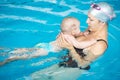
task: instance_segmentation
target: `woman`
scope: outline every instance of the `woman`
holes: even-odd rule
[[[66,44],[68,45],[66,46],[67,45],[61,44],[65,46],[62,47],[66,47],[64,48],[68,47],[68,49],[71,49],[70,56],[72,56],[72,60],[71,65],[70,62],[71,60],[70,60],[66,63],[64,63],[68,65],[68,66],[72,65],[74,67],[72,64],[73,64],[74,61],[74,65],[77,65],[78,67],[83,68],[88,68],[90,63],[96,59],[98,57],[103,54],[107,47],[107,31],[108,27],[107,25],[108,21],[112,19],[114,16],[115,18],[115,15],[112,8],[109,4],[105,3],[101,2],[103,3],[96,4],[92,4],[90,9],[88,13],[88,17],[87,22],[88,26],[89,26],[87,30],[89,31],[89,35],[88,33],[87,37],[83,37],[85,36],[81,37],[81,36],[76,38],[79,41],[83,41],[88,40],[92,38],[96,39],[97,41],[97,43],[93,45],[83,49],[84,48],[79,47],[77,48],[73,47],[75,48],[70,48],[70,45]],[[69,36],[65,39],[71,43],[72,43],[75,41]],[[78,54],[75,53],[77,52]],[[73,45],[74,47],[74,44]],[[81,49],[78,49],[79,48]],[[75,63],[76,61],[76,64]]]
[[[91,40],[89,39],[93,38],[97,40],[97,42],[96,43],[86,48],[76,47],[78,48],[74,47],[74,43],[72,47],[71,44],[66,42],[69,40],[67,40],[69,37],[70,43],[72,43],[73,40],[68,36],[68,38],[62,39],[64,38],[61,34],[59,38],[61,40],[59,44],[60,45],[65,48],[67,48],[71,51],[70,52],[67,58],[68,60],[63,62],[58,65],[55,65],[51,67],[44,70],[39,71],[34,73],[31,75],[33,79],[48,80],[75,80],[80,76],[81,72],[85,70],[90,68],[89,65],[92,61],[93,61],[98,57],[103,54],[105,50],[106,50],[108,45],[107,44],[107,28],[108,30],[107,24],[110,19],[111,21],[114,16],[115,18],[115,16],[114,12],[112,8],[109,4],[103,2],[96,4],[92,4],[91,7],[88,12],[88,16],[87,23],[89,27],[88,27],[87,31],[89,31],[89,33],[86,37],[82,36],[75,38],[79,41]]]

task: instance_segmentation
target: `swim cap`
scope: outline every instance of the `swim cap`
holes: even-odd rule
[[[97,4],[93,3],[91,6],[90,10],[87,12],[89,13],[99,20],[103,22],[108,22],[108,21],[113,19],[115,16],[114,10],[113,9],[109,4],[104,2],[101,2]]]

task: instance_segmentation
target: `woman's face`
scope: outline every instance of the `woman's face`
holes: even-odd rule
[[[88,18],[86,22],[88,24],[89,28],[89,30],[93,31],[99,28],[100,24],[100,21],[90,14],[88,14]]]

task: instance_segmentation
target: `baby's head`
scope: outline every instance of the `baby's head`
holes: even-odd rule
[[[79,28],[80,24],[79,20],[73,17],[66,17],[68,18],[64,18],[61,24],[61,32],[65,34],[69,34],[74,36],[79,34],[80,33],[80,29]]]

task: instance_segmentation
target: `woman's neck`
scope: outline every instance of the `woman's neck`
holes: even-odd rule
[[[90,34],[95,36],[97,39],[101,38],[105,40],[107,40],[107,25],[103,25],[105,26],[99,26],[100,28],[94,31],[91,31]]]

